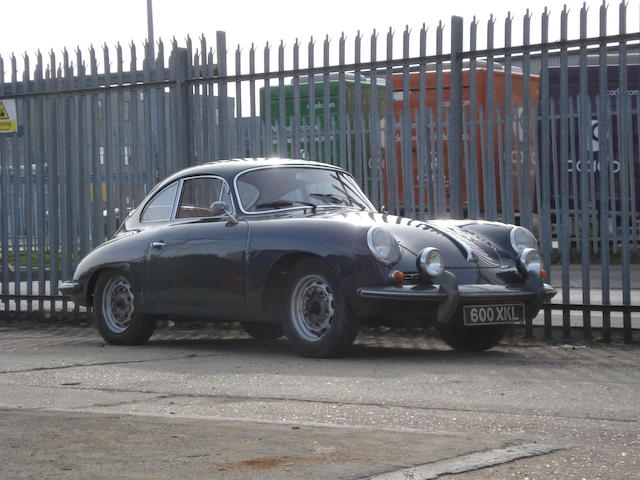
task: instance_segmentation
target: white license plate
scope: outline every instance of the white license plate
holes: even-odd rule
[[[463,315],[464,325],[508,324],[520,323],[524,322],[524,304],[506,304],[504,305],[485,305],[463,306]]]

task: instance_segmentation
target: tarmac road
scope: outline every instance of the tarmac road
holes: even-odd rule
[[[436,339],[394,332],[364,332],[350,357],[327,360],[304,359],[295,355],[284,341],[269,344],[251,340],[237,330],[210,326],[161,329],[145,347],[106,346],[92,327],[0,322],[0,479],[131,479],[253,479],[441,478],[460,479],[637,479],[640,474],[640,347],[625,345],[553,345],[510,338],[492,351],[470,355],[453,351]]]

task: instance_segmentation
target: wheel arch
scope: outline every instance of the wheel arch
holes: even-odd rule
[[[86,295],[86,299],[87,305],[93,305],[93,301],[95,292],[95,288],[100,275],[108,269],[107,267],[103,267],[92,272],[87,285]]]
[[[269,272],[263,291],[262,300],[262,310],[264,313],[264,320],[271,323],[279,324],[280,322],[278,307],[282,298],[283,292],[280,288],[285,277],[297,263],[305,259],[314,258],[322,261],[331,267],[329,262],[321,256],[308,252],[293,252],[285,255],[276,261]]]
[[[124,264],[119,264],[117,265],[105,265],[98,268],[91,272],[89,279],[87,283],[86,298],[87,305],[93,305],[93,301],[95,293],[95,289],[99,278],[104,272],[111,271],[121,273],[131,278],[131,270],[129,266]]]

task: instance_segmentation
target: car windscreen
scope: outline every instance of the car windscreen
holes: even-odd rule
[[[249,171],[240,175],[237,180],[236,184],[239,200],[245,212],[262,212],[287,208],[312,207],[316,208],[331,207],[352,207],[364,210],[375,210],[368,199],[350,175],[333,169],[308,167],[269,167]]]

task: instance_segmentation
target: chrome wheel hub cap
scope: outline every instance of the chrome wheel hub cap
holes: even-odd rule
[[[131,286],[127,279],[120,276],[111,278],[105,286],[104,293],[102,300],[102,310],[107,327],[114,333],[122,333],[128,328],[132,320],[134,309],[134,296],[131,290]]]

